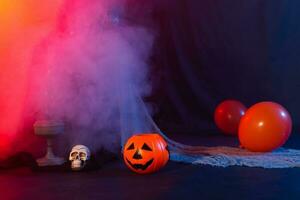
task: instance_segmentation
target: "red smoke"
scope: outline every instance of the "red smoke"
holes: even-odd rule
[[[25,108],[25,104],[28,82],[28,66],[34,44],[48,33],[55,23],[56,13],[60,3],[60,0],[46,0],[42,2],[38,0],[1,0],[0,3],[0,148],[2,152],[10,153],[10,146],[11,146],[16,134],[23,128],[23,112]]]
[[[152,36],[144,28],[132,26],[117,16],[123,9],[114,9],[122,6],[122,0],[115,1],[97,0],[44,0],[41,4],[41,0],[0,0],[0,128],[0,149],[8,154],[19,149],[37,148],[36,138],[32,132],[32,124],[36,118],[48,116],[66,120],[72,125],[73,130],[65,134],[65,140],[71,145],[75,143],[83,143],[95,148],[103,146],[110,147],[114,144],[119,145],[117,141],[121,134],[120,129],[120,106],[126,108],[133,108],[130,92],[139,97],[143,96],[150,89],[146,82],[147,66],[146,62],[152,42]]]

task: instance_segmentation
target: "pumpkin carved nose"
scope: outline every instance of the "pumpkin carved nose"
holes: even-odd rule
[[[142,159],[142,156],[139,150],[140,149],[138,149],[133,156],[133,159],[140,160],[138,159]]]

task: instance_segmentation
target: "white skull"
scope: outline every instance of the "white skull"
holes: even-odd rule
[[[90,158],[90,151],[87,146],[81,145],[77,145],[73,147],[70,153],[69,159],[71,162],[71,166],[72,170],[76,171],[80,171],[81,170],[85,167],[86,163]]]

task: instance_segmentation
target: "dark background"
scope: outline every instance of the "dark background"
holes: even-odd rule
[[[153,51],[151,78],[154,84],[153,96],[151,100],[156,106],[155,120],[164,131],[169,132],[208,134],[216,131],[213,121],[213,112],[218,103],[226,99],[238,99],[248,107],[259,101],[274,101],[284,106],[291,114],[294,125],[294,133],[299,130],[300,120],[300,97],[299,93],[300,85],[299,77],[300,73],[300,1],[296,0],[283,1],[279,0],[209,0],[180,0],[142,1],[129,0],[128,12],[132,20],[147,26],[157,35]]]

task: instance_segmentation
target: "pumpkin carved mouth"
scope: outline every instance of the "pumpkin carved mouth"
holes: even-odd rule
[[[132,164],[126,157],[126,159],[130,166],[137,170],[145,170],[153,163],[154,159],[149,160],[147,163],[143,164]]]

